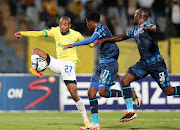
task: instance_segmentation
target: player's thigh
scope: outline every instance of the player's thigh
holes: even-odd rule
[[[60,72],[62,76],[63,80],[72,80],[70,81],[76,80],[76,72],[75,74],[76,68],[76,64],[74,62],[70,61],[61,61],[61,63],[62,63],[60,68],[61,68]]]
[[[161,89],[163,89],[170,86],[169,76],[168,75],[166,66],[164,62],[164,61],[161,62],[157,62],[157,63],[150,66],[149,65],[150,69],[149,68],[150,72],[149,72],[150,74],[158,84]]]
[[[137,62],[136,64],[132,66],[128,69],[127,73],[130,73],[132,75],[134,76],[132,77],[136,78],[132,81],[136,80],[141,79],[145,77],[149,74],[146,69],[146,66],[141,62]],[[129,75],[124,75],[127,76]]]
[[[50,56],[50,62],[48,68],[52,71],[56,73],[60,73],[61,67],[61,65],[60,60],[53,58],[55,57]]]

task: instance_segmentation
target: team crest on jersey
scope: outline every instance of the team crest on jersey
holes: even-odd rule
[[[134,38],[137,34],[137,31],[134,31]]]
[[[70,37],[69,39],[69,43],[73,43],[73,41]]]
[[[105,78],[101,78],[101,81],[107,80]]]
[[[62,47],[62,44],[60,43],[57,44],[59,45],[57,46]]]

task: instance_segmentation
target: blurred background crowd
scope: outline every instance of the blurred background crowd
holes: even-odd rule
[[[123,33],[133,26],[133,19],[136,8],[145,8],[149,10],[150,14],[150,19],[158,26],[160,35],[158,38],[161,40],[166,38],[173,37],[180,37],[180,0],[18,0],[9,0],[9,4],[10,12],[11,16],[15,17],[18,15],[24,15],[27,22],[31,22],[33,24],[32,29],[36,30],[40,30],[56,26],[59,24],[59,18],[64,15],[69,16],[72,21],[72,28],[79,31],[84,35],[90,35],[90,34],[85,23],[85,16],[86,12],[93,11],[98,11],[101,16],[101,22],[107,26],[108,26],[112,33],[115,34]]]
[[[8,69],[9,72],[24,72],[24,68],[23,61],[26,59],[27,55],[24,51],[27,46],[22,40],[18,40],[14,38],[14,33],[20,30],[41,30],[46,29],[52,27],[58,26],[59,22],[59,18],[64,15],[69,16],[72,21],[72,28],[80,32],[85,36],[90,36],[92,32],[89,31],[87,27],[85,22],[85,18],[86,12],[93,11],[98,11],[100,14],[100,19],[101,23],[105,25],[109,28],[113,35],[124,33],[134,26],[133,23],[133,19],[136,8],[145,8],[149,10],[150,14],[149,19],[157,25],[157,36],[158,40],[163,40],[168,39],[174,37],[180,37],[180,0],[5,0],[0,0],[0,57],[0,61],[6,60],[6,65],[2,65],[2,61],[0,64],[0,72],[7,72],[7,66],[11,67],[14,63],[18,64],[16,69]],[[2,55],[6,56],[3,60]],[[6,57],[9,56],[9,58]]]

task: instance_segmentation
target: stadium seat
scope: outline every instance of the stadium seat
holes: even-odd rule
[[[2,36],[0,36],[0,46],[5,46],[6,44],[5,38]]]
[[[6,46],[1,46],[0,49],[0,56],[5,56],[6,54]]]
[[[4,38],[5,37],[0,36],[0,47],[1,45],[0,50],[0,73],[22,73],[24,69],[24,66],[22,61],[18,56],[17,58],[14,54],[14,49],[11,47],[7,45],[6,46],[6,42]]]
[[[5,49],[5,55],[8,56],[14,56],[14,51],[12,47],[8,46],[6,46]]]
[[[15,67],[16,73],[22,73],[24,69],[24,66],[22,61],[19,57],[15,57],[15,63],[16,63]]]
[[[7,56],[6,59],[8,61],[6,61],[8,64],[8,70],[5,72],[10,73],[22,73],[24,68],[22,61],[19,57],[13,56]]]
[[[9,73],[15,73],[16,72],[15,69],[16,64],[15,63],[15,56],[6,56],[7,64],[8,64],[8,68],[6,72]]]
[[[0,73],[6,73],[6,72],[8,69],[8,63],[5,56],[1,56],[0,59],[1,63],[0,61]]]

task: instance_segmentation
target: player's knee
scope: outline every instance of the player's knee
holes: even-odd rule
[[[163,91],[166,96],[169,96],[174,95],[174,89],[170,86],[165,88],[164,87]]]
[[[121,81],[121,85],[124,86],[129,86],[130,83],[129,83],[127,79],[123,78],[121,78],[120,81]]]
[[[163,93],[167,96],[171,96],[172,94],[169,92],[165,92]]]
[[[93,98],[97,96],[96,95],[94,91],[90,89],[88,91],[88,96],[89,98]]]
[[[38,54],[40,52],[38,51],[42,51],[38,48],[34,48],[32,52],[32,54]]]
[[[166,96],[169,96],[174,95],[174,91],[172,90],[170,91],[163,91]]]
[[[174,94],[174,92],[172,91],[163,91],[166,96],[170,96]]]

